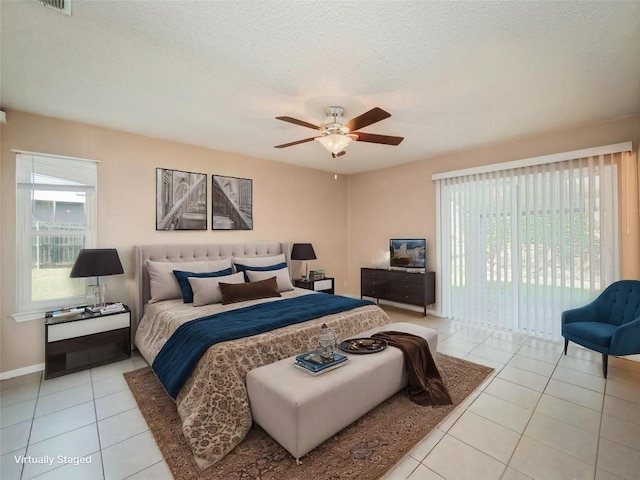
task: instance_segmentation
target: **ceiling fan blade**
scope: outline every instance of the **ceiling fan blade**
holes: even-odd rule
[[[274,148],[284,148],[312,141],[318,137],[312,137],[310,138],[309,138],[297,141],[279,145],[274,146]]]
[[[374,134],[367,133],[361,132],[354,132],[352,133],[358,136],[357,141],[372,143],[384,144],[398,146],[404,139],[404,137],[391,136]]]
[[[352,119],[345,123],[344,126],[348,128],[352,132],[370,125],[390,117],[392,115],[378,107],[376,107],[359,116]]]
[[[344,150],[337,153],[338,154],[332,153],[332,157],[335,158],[342,156],[346,154],[346,150],[345,152]]]
[[[280,120],[297,125],[317,130],[322,130],[322,127],[291,117],[287,116],[282,116],[278,117],[274,117],[279,120]]]

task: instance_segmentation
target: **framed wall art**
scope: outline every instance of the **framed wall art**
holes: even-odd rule
[[[203,174],[162,168],[156,168],[156,230],[207,230],[207,175]]]
[[[212,230],[253,230],[252,202],[252,180],[248,179],[217,175],[212,175]]]

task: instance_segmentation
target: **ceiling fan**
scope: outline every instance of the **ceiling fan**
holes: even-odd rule
[[[308,142],[317,139],[335,158],[346,154],[345,149],[351,141],[357,141],[398,146],[403,141],[404,137],[373,134],[357,131],[360,129],[390,117],[390,113],[376,107],[350,120],[345,122],[343,118],[344,109],[339,106],[331,106],[325,109],[326,118],[322,125],[317,125],[288,116],[281,116],[276,119],[313,129],[320,131],[320,135],[293,142],[277,145],[273,148],[284,148]]]

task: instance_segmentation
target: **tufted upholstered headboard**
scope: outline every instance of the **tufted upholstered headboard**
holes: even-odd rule
[[[277,255],[284,253],[290,269],[290,258],[291,244],[275,242],[258,242],[256,243],[222,243],[200,244],[176,244],[138,245],[134,246],[135,258],[135,274],[136,292],[134,310],[132,318],[132,341],[135,336],[138,324],[144,313],[144,307],[150,298],[150,281],[145,261],[149,260],[157,262],[186,262],[216,260],[233,257],[261,257]]]

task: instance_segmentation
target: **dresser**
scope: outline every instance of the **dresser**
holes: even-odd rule
[[[370,268],[361,268],[361,297],[372,297],[378,301],[381,299],[423,307],[423,313],[426,317],[426,306],[435,303],[435,272],[418,273]]]

